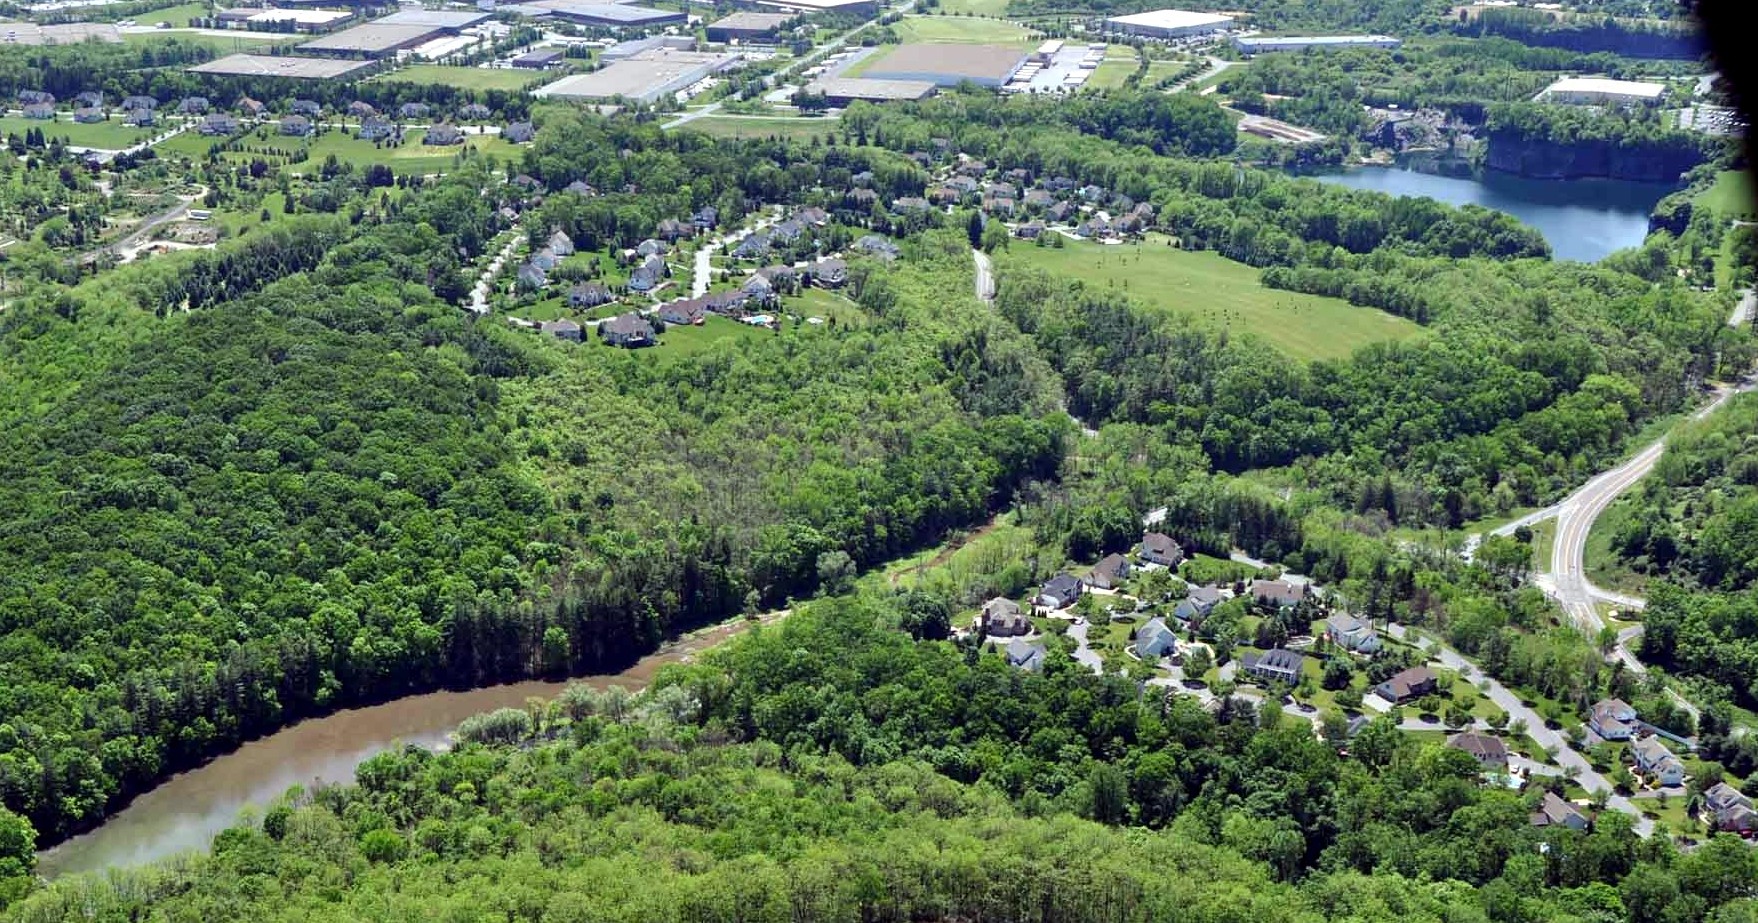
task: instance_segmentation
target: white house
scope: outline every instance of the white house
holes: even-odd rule
[[[1634,736],[1637,713],[1630,705],[1620,699],[1613,698],[1600,701],[1593,706],[1590,712],[1588,724],[1590,729],[1601,738],[1608,741],[1618,741],[1629,740]]]
[[[1685,772],[1683,764],[1661,743],[1658,737],[1651,735],[1636,740],[1630,747],[1638,770],[1662,786],[1675,786],[1683,784]]]
[[[1337,614],[1326,619],[1326,635],[1331,642],[1347,650],[1359,653],[1370,654],[1379,650],[1381,646],[1380,638],[1369,622],[1348,614]]]

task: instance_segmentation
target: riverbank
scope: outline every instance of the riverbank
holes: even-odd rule
[[[268,804],[292,787],[352,782],[356,766],[389,747],[411,744],[431,748],[448,746],[450,732],[465,718],[500,708],[524,706],[529,699],[550,699],[574,683],[602,689],[617,685],[633,690],[645,687],[663,666],[684,662],[758,625],[776,622],[790,613],[785,608],[756,618],[738,618],[683,634],[619,673],[589,675],[557,681],[532,680],[470,690],[427,693],[305,720],[173,777],[140,796],[96,828],[38,853],[39,874],[47,877],[142,864],[207,846],[213,835],[231,825],[246,806]]]

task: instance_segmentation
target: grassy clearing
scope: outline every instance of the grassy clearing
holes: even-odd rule
[[[660,345],[642,352],[651,352],[659,359],[673,360],[697,354],[723,340],[749,339],[760,336],[778,336],[777,332],[764,328],[760,328],[718,316],[709,316],[702,326],[669,326],[660,337]]]
[[[1123,86],[1127,80],[1138,68],[1138,62],[1130,58],[1109,56],[1095,69],[1085,86],[1095,90],[1115,89]]]
[[[998,44],[1017,44],[1022,46],[1034,43],[1039,33],[1018,24],[1004,20],[972,17],[926,16],[906,16],[892,28],[902,43],[934,42],[941,43]]]
[[[1412,339],[1425,335],[1420,325],[1375,309],[1353,306],[1342,300],[1275,290],[1261,285],[1257,270],[1210,252],[1187,252],[1166,245],[1164,237],[1138,244],[1108,245],[1069,240],[1062,249],[1015,244],[1010,251],[1016,257],[1060,275],[1081,279],[1095,286],[1131,294],[1153,306],[1188,315],[1209,329],[1255,334],[1289,357],[1307,361],[1347,357],[1358,348],[1375,342]]]
[[[1613,546],[1613,538],[1623,527],[1634,511],[1632,502],[1626,498],[1612,503],[1594,523],[1585,544],[1584,563],[1586,574],[1593,583],[1603,588],[1640,595],[1646,590],[1647,578],[1627,567]]]
[[[110,21],[126,18],[133,19],[138,25],[153,26],[161,22],[167,23],[174,28],[188,28],[192,19],[210,15],[210,4],[198,2],[189,2],[126,17],[112,13],[108,15],[99,14],[99,18]]]
[[[833,320],[839,326],[863,326],[867,320],[865,313],[853,301],[838,293],[816,288],[806,288],[797,295],[784,298],[783,305],[787,311],[804,317],[817,316],[829,321]]]
[[[1533,534],[1532,547],[1532,567],[1534,571],[1545,572],[1549,570],[1556,532],[1557,522],[1554,518],[1534,524],[1531,528]]]
[[[219,35],[185,31],[167,31],[146,33],[128,33],[123,36],[125,43],[137,45],[160,45],[177,42],[208,47],[222,53],[247,52],[257,52],[269,47],[279,45],[290,45],[306,39],[298,36],[289,36],[285,39],[254,37],[238,35]]]
[[[93,124],[82,124],[67,120],[34,120],[21,117],[0,117],[0,135],[24,135],[28,130],[41,129],[47,139],[61,138],[71,146],[119,150],[147,140],[163,129],[144,129],[125,125],[120,117]]]
[[[435,65],[414,65],[374,78],[381,81],[446,86],[462,89],[486,91],[491,90],[518,91],[555,75],[544,72],[525,70]]]
[[[709,116],[686,123],[678,130],[696,130],[717,138],[778,138],[803,141],[835,133],[839,127],[837,121],[818,118],[785,117],[767,118],[744,118]]]
[[[1008,6],[1008,0],[942,0],[939,10],[948,15],[968,15],[999,18],[1005,16]]]
[[[1751,173],[1746,171],[1725,171],[1718,174],[1715,183],[1697,198],[1697,204],[1707,206],[1725,217],[1750,217],[1758,213],[1754,205],[1754,197],[1758,192],[1758,184]]]

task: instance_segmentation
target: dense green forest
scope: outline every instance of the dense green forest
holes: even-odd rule
[[[1691,22],[1682,19],[1687,3],[1664,4],[1667,19],[1615,18],[1619,11],[1597,8],[1577,14],[1520,7],[1483,9],[1474,16],[1461,15],[1457,28],[1462,34],[1505,37],[1536,46],[1553,47],[1589,53],[1607,52],[1630,57],[1692,59],[1702,56],[1703,44]],[[1641,10],[1639,16],[1653,11]]]
[[[1484,163],[1491,168],[1531,176],[1564,178],[1603,177],[1670,183],[1712,157],[1714,142],[1675,127],[1668,112],[1642,109],[1603,113],[1582,107],[1531,103],[1500,103],[1489,108],[1487,125],[1488,147]]]
[[[1189,0],[1180,8],[1249,14],[1252,24],[1269,31],[1294,32],[1317,30],[1402,34],[1439,28],[1452,5],[1446,0]],[[1009,0],[1008,15],[1014,17],[1059,14],[1101,15],[1111,16],[1162,8],[1146,0]]]
[[[669,670],[642,696],[574,689],[546,707],[498,712],[465,724],[460,750],[437,756],[418,749],[380,754],[359,768],[356,785],[305,792],[218,836],[211,855],[111,877],[63,879],[9,911],[11,920],[436,919],[449,921],[1022,919],[1027,920],[1552,920],[1731,923],[1751,919],[1758,855],[1729,836],[1687,853],[1637,837],[1614,811],[1587,833],[1529,825],[1530,797],[1483,785],[1470,756],[1401,734],[1390,717],[1373,721],[1338,754],[1343,739],[1315,740],[1305,722],[1232,701],[1210,714],[1187,697],[1146,694],[1122,677],[1097,678],[1058,656],[1041,676],[1010,669],[996,655],[943,642],[917,642],[892,627],[912,604],[904,596],[820,603],[695,665]]]

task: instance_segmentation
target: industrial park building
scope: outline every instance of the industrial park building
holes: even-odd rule
[[[1317,49],[1371,48],[1391,50],[1401,47],[1402,41],[1395,37],[1380,35],[1361,36],[1307,36],[1267,37],[1261,36],[1235,37],[1232,42],[1238,50],[1247,55]]]
[[[937,92],[937,85],[928,81],[900,80],[886,80],[863,78],[839,78],[821,79],[808,84],[805,91],[823,95],[829,104],[835,106],[845,106],[854,101],[884,102],[899,101],[914,101],[924,99]]]
[[[753,5],[763,8],[780,10],[798,14],[822,13],[869,17],[877,14],[879,10],[878,0],[755,0]]]
[[[670,93],[675,93],[733,66],[741,60],[738,55],[686,51],[658,48],[589,73],[568,76],[533,91],[535,97],[574,100],[604,100],[622,98],[642,103],[651,103]]]
[[[900,46],[868,67],[861,76],[868,79],[898,81],[923,81],[942,87],[952,87],[968,82],[982,87],[999,88],[1012,79],[1026,61],[1028,54],[1017,48],[998,45],[972,45],[945,43],[913,43]]]
[[[736,40],[746,42],[774,37],[783,25],[794,18],[793,14],[777,12],[761,12],[743,11],[734,13],[707,25],[706,36],[709,42],[727,42]]]
[[[527,0],[527,2],[498,5],[495,9],[533,17],[547,17],[580,25],[614,29],[642,27],[685,23],[689,17],[683,12],[648,8],[628,3],[594,2],[590,0]]]
[[[362,77],[374,72],[380,65],[371,61],[302,57],[287,55],[263,55],[238,53],[186,68],[191,73],[219,76],[257,77],[278,77],[294,79],[321,80]]]
[[[1545,101],[1559,104],[1627,106],[1657,104],[1665,93],[1665,85],[1600,78],[1572,77],[1559,80],[1540,94]]]
[[[399,51],[417,47],[437,38],[457,34],[490,18],[487,13],[409,10],[396,13],[304,43],[298,47],[302,53],[373,58],[389,57]]]
[[[1170,40],[1197,37],[1218,33],[1232,28],[1234,21],[1232,17],[1219,14],[1168,9],[1151,11],[1108,18],[1103,22],[1106,31],[1151,38]]]

